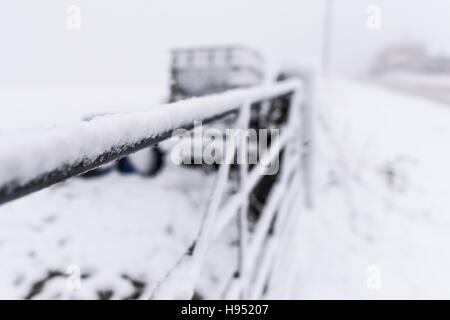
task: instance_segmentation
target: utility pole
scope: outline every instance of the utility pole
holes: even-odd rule
[[[329,77],[330,68],[331,46],[332,11],[333,0],[325,0],[324,9],[323,32],[322,55],[322,77]]]

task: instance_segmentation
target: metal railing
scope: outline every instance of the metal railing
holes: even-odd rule
[[[299,197],[302,180],[306,196],[309,186],[302,174],[310,160],[308,151],[310,135],[307,131],[308,112],[301,81],[288,80],[275,84],[247,89],[239,89],[215,95],[186,100],[132,113],[107,115],[66,127],[29,131],[13,141],[7,141],[10,136],[0,135],[0,149],[15,145],[0,155],[0,166],[4,169],[0,173],[0,204],[13,200],[103,165],[170,137],[174,130],[181,128],[192,129],[195,121],[212,122],[234,113],[238,115],[235,127],[243,129],[248,128],[252,109],[256,104],[273,104],[279,99],[288,100],[287,119],[279,129],[281,133],[276,145],[272,144],[259,162],[251,168],[245,164],[238,165],[239,187],[237,192],[224,194],[229,181],[230,163],[240,145],[225,154],[225,158],[217,172],[215,187],[211,195],[196,239],[166,277],[148,291],[146,297],[155,298],[192,298],[194,291],[208,247],[234,219],[239,232],[239,260],[234,272],[230,276],[221,298],[262,298],[277,276],[276,256],[280,254],[287,229],[295,217],[292,205]],[[267,163],[281,154],[280,170],[255,223],[250,233],[248,211],[250,194],[262,179]],[[181,280],[183,290],[174,292],[173,286]],[[101,144],[97,149],[88,147]],[[24,162],[19,159],[33,159]]]

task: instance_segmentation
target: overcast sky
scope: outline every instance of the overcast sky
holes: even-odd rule
[[[167,55],[169,47],[212,44],[243,43],[261,49],[272,64],[287,60],[292,63],[320,62],[324,1],[298,0],[228,0],[224,1],[208,0],[130,0],[126,1],[100,0],[0,0],[0,84],[70,84],[147,83],[167,81]],[[333,74],[337,76],[353,76],[363,73],[373,55],[387,45],[400,41],[422,41],[434,46],[448,47],[450,24],[450,0],[380,0],[376,1],[356,0],[334,0],[331,63]],[[377,4],[381,10],[381,29],[376,31],[366,28],[366,9],[369,4]],[[81,30],[71,31],[66,28],[67,15],[66,9],[71,3],[81,7]]]

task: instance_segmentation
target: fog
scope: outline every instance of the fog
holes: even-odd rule
[[[129,2],[100,0],[94,1],[81,0],[77,1],[46,0],[41,2],[26,0],[9,1],[3,0],[0,6],[0,36],[1,40],[0,63],[0,82],[6,84],[70,84],[147,83],[167,81],[167,52],[170,47],[213,44],[241,43],[255,47],[262,51],[273,68],[282,61],[319,65],[321,53],[324,1],[305,1],[291,0],[269,1],[216,1],[196,0],[192,1],[158,0],[149,1],[135,0]],[[406,0],[391,1],[385,0],[374,1],[348,0],[332,2],[332,21],[331,74],[338,76],[358,76],[364,74],[374,54],[390,43],[401,41],[424,41],[433,46],[448,46],[448,38],[450,3],[445,0],[419,1],[413,2]],[[73,3],[81,8],[81,30],[68,30],[66,26],[67,15],[66,8]],[[381,30],[369,30],[366,26],[368,4],[377,4],[381,9]]]

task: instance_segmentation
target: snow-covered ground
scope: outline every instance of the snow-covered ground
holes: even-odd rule
[[[199,170],[191,170],[173,165],[168,160],[161,173],[152,178],[114,173],[95,179],[84,179],[76,178],[0,207],[0,298],[141,298],[161,279],[188,248],[197,235],[201,219],[214,182],[212,177]],[[139,86],[117,87],[73,88],[69,87],[43,88],[3,87],[0,91],[0,103],[2,110],[0,129],[7,137],[10,131],[20,133],[20,129],[52,128],[67,124],[71,125],[92,114],[123,112],[145,109],[164,100],[164,88]],[[231,236],[226,232],[214,245],[207,257],[196,293],[205,297],[213,297],[220,292],[226,284],[224,275],[228,276],[234,271],[236,255],[232,229]],[[68,274],[76,275],[78,267],[82,274],[81,290],[71,291],[66,282],[72,279]]]
[[[334,81],[323,86],[316,114],[315,139],[315,210],[306,213],[299,207],[300,222],[298,232],[297,251],[299,258],[298,280],[295,286],[295,298],[450,298],[450,253],[446,245],[450,242],[450,152],[447,146],[450,136],[450,106],[406,95],[380,87],[353,82]]]
[[[153,179],[132,175],[120,175],[115,173],[96,179],[74,179],[0,207],[0,223],[2,231],[0,237],[0,264],[2,271],[0,275],[0,298],[71,298],[96,299],[101,296],[115,298],[141,298],[143,289],[147,290],[162,278],[187,249],[197,235],[199,225],[213,181],[201,171],[173,167],[168,167],[159,175]],[[208,258],[198,288],[201,295],[212,294],[217,287],[223,286],[220,275],[231,273],[235,256],[230,243],[224,238],[216,243]],[[71,266],[79,267],[82,277],[80,290],[73,291],[67,286],[71,278],[65,272],[74,272]]]
[[[291,244],[292,261],[297,267],[293,288],[287,288],[283,298],[450,298],[450,254],[445,245],[450,241],[450,178],[450,152],[446,146],[450,136],[450,106],[365,83],[345,81],[331,81],[322,85],[314,120],[314,208],[307,212],[300,202],[295,206],[299,219],[296,235]],[[148,288],[166,272],[190,244],[196,233],[213,181],[201,172],[170,166],[154,179],[114,174],[93,180],[72,179],[64,183],[0,207],[0,298],[24,298],[35,292],[34,298],[91,298],[106,297],[111,291],[113,298],[137,297],[143,282]],[[200,292],[211,297],[223,286],[223,275],[230,272],[235,256],[230,237],[224,236],[210,252],[199,287]],[[85,276],[78,292],[67,289],[67,277],[61,276],[70,265],[78,265]],[[40,283],[45,283],[38,294]]]
[[[394,88],[398,90],[402,90],[407,93],[410,93],[449,104],[450,104],[450,75],[444,73],[440,74],[423,73],[402,71],[392,71],[381,74],[376,77],[376,81],[384,85]]]

